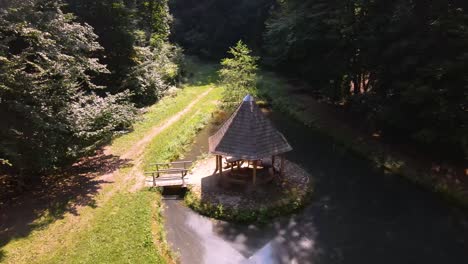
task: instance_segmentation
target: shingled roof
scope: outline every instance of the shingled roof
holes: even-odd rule
[[[284,137],[272,124],[261,111],[251,96],[247,95],[236,110],[214,135],[209,138],[209,149],[212,154],[228,156],[233,156],[249,160],[255,160],[287,152],[292,150],[292,148]]]

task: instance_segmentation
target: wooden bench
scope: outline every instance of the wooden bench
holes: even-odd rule
[[[149,165],[152,166],[152,170],[144,173],[147,175],[151,175],[152,177],[154,187],[175,186],[179,186],[186,187],[185,178],[193,161],[176,161],[178,162],[162,163],[153,163]]]

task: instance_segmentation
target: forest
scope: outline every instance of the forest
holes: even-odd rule
[[[387,136],[392,141],[414,144],[426,152],[439,153],[439,158],[461,161],[466,160],[468,147],[467,114],[468,95],[466,70],[468,65],[468,22],[467,3],[463,1],[448,1],[444,0],[386,1],[353,0],[347,1],[297,1],[293,0],[275,1],[171,1],[171,9],[175,17],[172,39],[182,45],[186,51],[215,59],[223,58],[225,50],[239,39],[245,41],[261,58],[262,65],[284,75],[310,83],[307,93],[314,94],[333,104],[342,105],[358,119],[363,120],[373,129]]]
[[[283,162],[303,172],[299,188],[285,189],[277,195],[279,207],[269,210],[262,205],[258,211],[227,210],[220,204],[205,205],[188,187],[184,203],[195,212],[224,221],[219,225],[198,215],[188,217],[208,230],[225,231],[209,235],[224,243],[242,232],[229,225],[230,220],[267,222],[278,215],[298,213],[301,225],[270,226],[268,230],[261,227],[243,245],[253,252],[258,233],[287,233],[292,244],[281,246],[292,258],[307,253],[325,252],[324,263],[344,263],[343,256],[354,258],[357,247],[376,253],[355,258],[382,256],[381,248],[396,247],[398,252],[388,258],[389,263],[398,263],[410,250],[428,263],[445,258],[459,261],[466,256],[467,219],[468,197],[468,2],[463,0],[27,0],[0,0],[0,262],[17,263],[174,263],[179,261],[167,242],[164,207],[176,205],[162,199],[162,190],[155,188],[153,165],[182,159],[191,147],[203,149],[197,137],[208,144],[210,129],[221,125],[239,106],[246,94],[252,95],[265,115],[286,134],[293,147],[292,155],[277,156],[281,166],[278,190],[291,183],[283,177]],[[254,190],[244,196],[260,197],[259,202],[275,201]],[[453,204],[440,201],[421,189],[429,189]],[[211,155],[195,149],[195,161]],[[169,213],[187,212],[188,208],[172,207]],[[356,233],[363,237],[361,244],[355,247]],[[153,186],[147,188],[147,177],[153,176]],[[275,157],[271,155],[272,170],[275,175]],[[294,251],[304,245],[312,247],[300,252]],[[441,251],[430,260],[432,249]],[[255,177],[258,159],[252,163]],[[207,235],[199,233],[201,245]],[[335,134],[345,134],[341,141]],[[378,263],[374,261],[346,263]],[[243,169],[250,169],[250,160]],[[223,254],[214,250],[210,254]]]
[[[41,173],[59,168],[75,161],[80,157],[91,154],[114,136],[129,130],[136,117],[138,108],[154,103],[177,81],[182,54],[180,48],[168,42],[170,16],[166,1],[62,1],[34,0],[30,1],[4,1],[1,15],[0,76],[0,110],[2,118],[0,133],[0,151],[5,170],[18,176],[19,184],[24,184],[24,180],[33,178]]]
[[[215,60],[222,58],[230,46],[242,39],[258,55],[262,66],[311,84],[307,92],[347,109],[358,119],[365,120],[369,126],[394,140],[415,144],[425,151],[440,153],[451,160],[464,161],[468,152],[467,125],[468,82],[466,72],[468,60],[468,16],[465,1],[373,1],[363,0],[341,1],[275,1],[271,0],[251,1],[208,0],[198,1],[145,1],[141,0],[69,1],[42,0],[16,1],[2,1],[1,26],[1,111],[2,115],[0,149],[4,169],[24,176],[62,166],[90,153],[116,135],[130,129],[138,109],[156,102],[181,76],[183,62],[182,51]]]

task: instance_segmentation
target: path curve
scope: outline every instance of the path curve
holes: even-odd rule
[[[142,138],[135,143],[120,157],[113,155],[112,150],[109,146],[93,157],[87,157],[73,166],[76,170],[70,170],[76,181],[67,181],[67,190],[71,194],[56,192],[62,196],[43,197],[41,192],[28,194],[21,198],[21,207],[15,204],[7,205],[4,210],[9,211],[8,215],[0,214],[0,247],[9,241],[19,233],[20,237],[27,236],[32,230],[31,225],[37,218],[36,208],[47,209],[48,203],[56,202],[56,199],[70,199],[69,194],[76,198],[69,204],[60,221],[56,221],[46,229],[36,234],[34,240],[38,242],[30,244],[40,244],[40,246],[30,246],[30,254],[39,253],[33,258],[40,258],[51,254],[64,243],[69,243],[75,234],[89,227],[95,214],[86,210],[92,201],[93,206],[100,207],[111,199],[119,191],[137,191],[143,186],[144,178],[141,167],[145,147],[158,135],[191,111],[194,106],[215,88],[210,87],[191,101],[185,108],[153,128]],[[125,166],[129,166],[129,162],[132,166],[131,170],[127,171],[120,170]],[[54,232],[66,235],[58,240]],[[14,250],[10,254],[23,254]],[[0,260],[3,252],[0,248]],[[84,169],[80,170],[81,165]]]
[[[133,160],[133,167],[131,171],[126,174],[124,178],[124,182],[128,182],[132,179],[135,179],[135,184],[128,189],[133,192],[139,189],[144,186],[145,179],[141,166],[143,160],[142,156],[146,148],[151,141],[158,135],[179,120],[191,110],[197,103],[211,92],[214,88],[212,87],[207,90],[198,96],[181,111],[177,113],[165,121],[160,125],[153,127],[150,132],[137,142],[128,150],[119,157],[123,159]],[[110,148],[106,151],[112,153],[112,148]]]

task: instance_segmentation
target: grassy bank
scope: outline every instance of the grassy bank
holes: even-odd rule
[[[209,91],[194,107],[165,130],[155,136],[146,147],[142,159],[143,163],[140,167],[130,164],[121,167],[99,185],[99,191],[95,194],[83,193],[81,198],[68,205],[69,210],[57,217],[45,212],[30,225],[39,226],[28,233],[11,238],[0,250],[0,262],[11,263],[171,263],[176,262],[166,242],[161,211],[161,198],[159,193],[145,189],[132,191],[135,181],[134,176],[143,170],[148,162],[156,160],[160,161],[173,159],[179,156],[187,145],[191,143],[197,132],[209,119],[216,108],[217,101],[221,93],[221,89],[213,88],[212,79],[215,70],[210,65],[192,65],[197,68],[196,73],[183,88],[172,97],[165,98],[155,105],[149,108],[136,125],[134,131],[114,140],[111,149],[113,154],[119,155],[143,138],[153,128],[162,124],[169,118],[183,109],[200,94]],[[88,199],[92,202],[83,203],[79,201]]]
[[[216,71],[213,65],[199,63],[195,61],[189,60],[187,64],[187,71],[194,76],[184,85],[183,89],[179,89],[172,94],[165,97],[155,104],[147,109],[140,119],[134,126],[132,132],[119,137],[113,140],[112,145],[112,150],[113,154],[118,155],[122,154],[130,146],[135,142],[144,137],[152,128],[161,124],[166,120],[175,114],[181,111],[195,98],[202,93],[211,88],[216,79]]]
[[[122,263],[126,262],[137,263],[163,263],[172,262],[171,255],[165,242],[164,232],[161,228],[162,224],[160,194],[154,191],[144,190],[133,193],[119,192],[106,205],[99,210],[95,212],[95,218],[91,226],[78,234],[74,239],[79,243],[74,243],[72,247],[67,247],[55,252],[50,259],[44,259],[49,263]],[[156,228],[152,230],[152,221]]]
[[[210,93],[199,102],[192,110],[182,117],[179,121],[163,132],[158,136],[159,140],[151,142],[145,151],[143,166],[145,170],[149,170],[149,164],[156,162],[165,162],[177,159],[184,153],[191,144],[197,134],[211,119],[214,112],[218,106],[218,101],[221,97],[222,89],[209,84],[212,89]]]
[[[323,135],[329,137],[338,145],[369,161],[376,167],[384,169],[385,172],[402,176],[408,180],[431,191],[436,192],[446,199],[464,208],[468,209],[468,190],[453,177],[451,176],[453,173],[451,169],[445,170],[434,170],[433,165],[429,162],[422,162],[413,156],[398,151],[393,149],[389,146],[383,144],[378,141],[366,138],[366,135],[360,134],[351,128],[344,125],[338,127],[329,122],[332,117],[311,108],[310,103],[299,94],[291,94],[291,85],[285,80],[270,72],[261,72],[259,79],[258,92],[259,96],[270,103],[275,109],[288,114],[299,121]],[[340,120],[332,120],[336,123]]]

